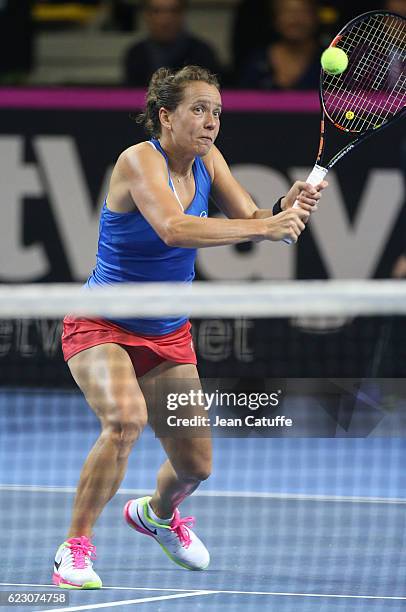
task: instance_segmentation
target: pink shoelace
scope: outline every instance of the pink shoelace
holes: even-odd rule
[[[181,518],[180,514],[178,509],[176,509],[171,523],[170,528],[178,537],[180,541],[185,548],[189,547],[191,543],[191,540],[188,528],[189,527],[193,526],[195,522],[195,518],[191,516],[189,517]]]
[[[93,561],[96,557],[96,547],[92,545],[89,539],[85,536],[80,536],[82,537],[70,538],[68,541],[69,545],[73,558],[73,564],[74,568],[81,569],[86,568],[86,556]]]

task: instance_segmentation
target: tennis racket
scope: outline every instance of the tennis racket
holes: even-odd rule
[[[359,144],[377,132],[404,116],[406,103],[406,19],[396,14],[386,11],[371,11],[354,18],[339,32],[329,46],[341,48],[348,55],[348,67],[341,75],[331,75],[321,69],[319,94],[322,111],[319,148],[316,162],[306,181],[314,186],[320,183],[332,167]],[[334,127],[353,136],[352,140],[332,157],[328,162],[324,161],[326,140],[325,119]],[[293,206],[297,208],[299,204],[297,200]],[[285,239],[289,244],[293,242],[289,239]]]

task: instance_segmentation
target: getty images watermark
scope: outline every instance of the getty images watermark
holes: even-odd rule
[[[176,411],[180,408],[194,407],[200,408],[207,413],[214,408],[241,408],[256,411],[262,408],[275,407],[279,405],[281,390],[272,393],[244,392],[237,393],[220,391],[217,389],[213,392],[206,392],[201,389],[192,389],[186,392],[168,393],[166,401],[166,407],[168,411]],[[259,417],[253,414],[248,414],[243,417],[223,417],[218,414],[211,416],[198,414],[188,417],[171,414],[166,420],[169,427],[244,427],[291,427],[293,423],[292,419],[283,415],[267,416]]]
[[[158,437],[208,437],[212,436],[233,437],[348,437],[391,436],[406,437],[406,379],[229,379],[182,379],[160,378],[155,385],[155,396],[149,416],[152,427]]]
[[[266,380],[223,379],[185,380],[162,379],[156,382],[156,400],[152,426],[158,436],[184,437],[193,436],[240,436],[263,435],[268,436],[283,435],[274,432],[292,428],[294,424],[293,419],[282,410],[280,405],[283,398],[282,386],[271,387]]]

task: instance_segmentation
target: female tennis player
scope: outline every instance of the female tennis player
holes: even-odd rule
[[[259,210],[249,195],[233,177],[221,153],[214,144],[220,127],[221,99],[217,79],[203,68],[188,66],[175,73],[160,68],[152,77],[142,120],[152,139],[130,147],[121,154],[113,170],[107,197],[102,210],[96,267],[87,281],[87,287],[124,282],[177,281],[192,282],[197,248],[265,240],[298,239],[311,212],[315,210],[326,181],[315,188],[299,180],[277,204],[275,210]],[[93,525],[107,503],[115,494],[125,474],[130,451],[154,410],[151,392],[157,379],[199,381],[189,322],[185,317],[152,319],[121,319],[107,320],[68,317],[64,320],[63,351],[72,375],[101,424],[101,432],[83,467],[77,489],[69,534],[56,553],[53,580],[58,587],[74,589],[99,589],[103,583],[92,567],[96,549],[91,542]],[[124,509],[124,516],[129,526],[157,541],[173,562],[187,569],[200,570],[209,565],[209,552],[191,528],[193,518],[180,518],[178,505],[209,476],[211,467],[211,440],[206,437],[175,438],[165,437],[160,440],[168,457],[158,472],[156,490],[152,496],[128,501]],[[208,200],[210,189],[227,219],[208,218]],[[297,197],[301,208],[291,209]]]

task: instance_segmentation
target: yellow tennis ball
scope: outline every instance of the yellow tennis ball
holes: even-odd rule
[[[348,57],[346,53],[341,49],[336,47],[330,47],[324,51],[321,57],[321,64],[324,71],[331,75],[337,75],[343,73],[346,69],[348,65]]]
[[[353,111],[347,111],[345,117],[346,115],[347,120],[351,120],[353,119],[355,115]]]

